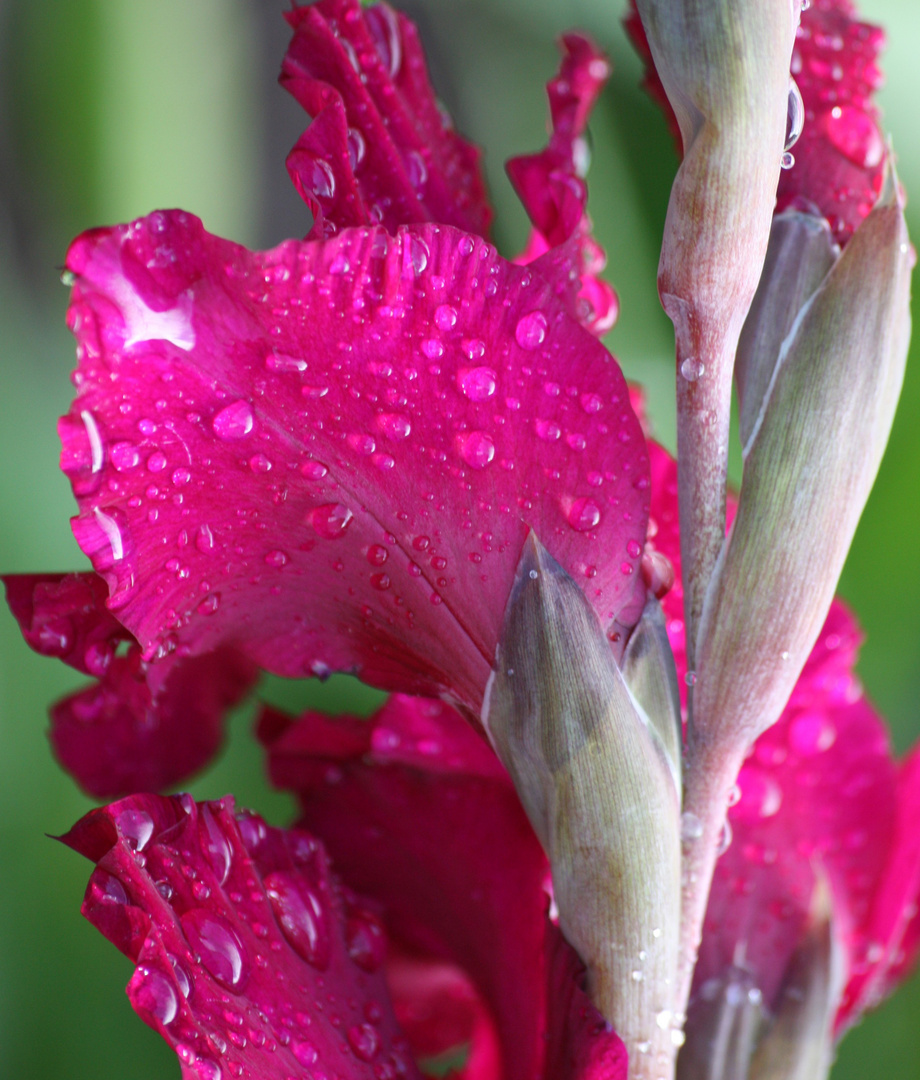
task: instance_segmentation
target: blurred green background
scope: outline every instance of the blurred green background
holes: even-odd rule
[[[56,418],[69,404],[73,346],[63,324],[67,295],[57,278],[69,239],[86,227],[131,219],[159,207],[181,206],[201,216],[210,230],[259,248],[308,231],[309,216],[287,180],[282,159],[304,126],[304,117],[274,82],[287,37],[279,0],[0,0],[0,567],[5,573],[86,567],[66,524],[74,504],[57,464]],[[414,0],[403,5],[419,22],[440,93],[463,131],[483,145],[497,214],[495,239],[506,254],[522,246],[527,224],[501,169],[506,157],[542,146],[547,115],[543,84],[556,65],[555,36],[569,25],[589,29],[611,54],[617,67],[593,119],[592,212],[621,301],[621,318],[609,341],[629,376],[645,383],[660,436],[673,447],[671,330],[657,303],[655,273],[663,217],[676,161],[663,121],[638,89],[640,71],[620,29],[621,0]],[[89,865],[45,836],[65,831],[90,805],[50,757],[44,734],[47,704],[82,680],[68,669],[30,654],[6,610],[0,611],[0,1075],[6,1080],[141,1080],[179,1076],[176,1058],[131,1012],[123,992],[131,968],[78,914]],[[892,441],[840,586],[868,632],[859,670],[870,694],[891,722],[895,747],[902,753],[920,734],[920,498],[920,347],[916,345]],[[920,97],[920,7],[915,0],[865,0],[864,16],[889,27],[888,86],[882,98],[904,185],[920,203],[920,151],[915,106]],[[833,1078],[917,1078],[920,1055],[920,981],[916,979],[843,1041]],[[190,786],[197,798],[230,792],[280,825],[291,815],[291,802],[267,789],[250,731],[251,706],[234,717],[227,750],[217,765]],[[322,686],[265,681],[263,696],[294,709],[311,702],[333,710],[370,708],[380,697],[346,678]],[[908,211],[914,237],[920,236],[914,205]]]

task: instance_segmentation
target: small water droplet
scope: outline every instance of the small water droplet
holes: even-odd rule
[[[363,161],[366,153],[366,143],[363,135],[357,128],[349,127],[347,133],[347,146],[350,166],[353,172]]]
[[[325,477],[328,473],[328,468],[320,462],[312,460],[306,462],[302,465],[300,470],[302,475],[309,480],[319,480]]]
[[[685,358],[680,366],[680,371],[683,378],[692,383],[703,377],[705,370],[705,366],[698,358],[692,357]]]
[[[787,736],[790,749],[799,755],[809,757],[822,753],[835,744],[837,733],[834,723],[828,717],[816,712],[808,712],[798,716],[790,723]]]
[[[345,930],[346,947],[349,955],[354,962],[365,971],[373,972],[379,969],[385,959],[386,951],[386,940],[384,932],[378,920],[368,912],[356,911],[348,919]]]
[[[780,161],[780,167],[784,170],[789,170],[795,165],[795,156],[789,151],[785,151],[782,155]]]
[[[258,474],[263,474],[269,472],[272,468],[272,463],[268,457],[262,453],[258,453],[250,458],[248,463],[251,471]]]
[[[405,416],[400,414],[382,413],[377,416],[377,425],[391,441],[401,441],[407,438],[411,432],[411,421]]]
[[[497,383],[497,375],[492,369],[482,366],[471,368],[461,368],[458,373],[457,378],[458,385],[462,393],[472,401],[481,401],[486,400],[495,394]]]
[[[685,675],[685,682],[687,686],[692,687],[696,685],[697,679],[697,675],[695,671],[687,671]]]
[[[697,815],[689,811],[682,813],[681,820],[681,838],[684,842],[698,840],[703,834],[703,827],[702,823]]]
[[[245,400],[238,400],[218,412],[212,420],[212,428],[218,437],[225,440],[235,440],[243,438],[251,432],[254,422],[251,406]]]
[[[562,434],[560,426],[554,421],[543,419],[536,419],[535,426],[536,433],[541,440],[548,442],[553,442],[559,440]]]

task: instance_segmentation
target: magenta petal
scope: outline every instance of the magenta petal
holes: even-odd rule
[[[350,230],[327,242],[287,243],[260,255],[209,235],[189,214],[170,212],[78,238],[67,261],[77,278],[69,316],[79,347],[78,397],[62,424],[63,460],[81,507],[74,534],[110,586],[110,605],[152,658],[234,644],[262,666],[289,677],[349,668],[382,687],[450,694],[478,712],[522,544],[530,528],[579,583],[605,623],[634,620],[644,598],[639,566],[648,502],[647,452],[621,373],[607,352],[560,309],[541,276],[501,260],[491,246],[441,225],[390,235],[379,229]]]
[[[311,237],[324,237],[352,224],[381,223],[393,234],[399,225],[438,221],[485,237],[491,217],[480,169],[480,152],[455,133],[436,102],[416,30],[411,21],[382,2],[364,10],[358,0],[321,0],[285,15],[295,32],[282,66],[281,82],[314,120],[288,158],[288,168],[296,187],[317,218]]]
[[[56,656],[72,667],[99,680],[92,685],[59,701],[52,709],[50,738],[58,759],[90,795],[105,799],[132,790],[156,790],[176,783],[204,766],[214,755],[222,739],[224,714],[246,695],[257,675],[253,664],[228,645],[194,658],[172,657],[156,671],[156,680],[148,679],[149,667],[142,659],[136,640],[106,609],[107,586],[95,573],[60,575],[25,575],[4,577],[8,601],[28,644],[42,655]],[[118,649],[125,644],[129,647],[123,656]]]
[[[323,847],[305,833],[269,828],[258,816],[234,813],[232,800],[197,804],[189,797],[135,796],[88,814],[62,840],[98,864],[85,895],[83,914],[138,966],[127,988],[134,1009],[174,1047],[188,1080],[247,1075],[273,1080],[303,1075],[377,1079],[418,1076],[393,1016],[382,969],[383,951],[376,958],[355,957],[354,942],[365,908],[331,873]]]
[[[588,1063],[619,1061],[623,1046],[603,1025],[575,984],[575,961],[567,944],[558,957],[546,941],[557,933],[546,920],[547,863],[508,778],[480,736],[444,703],[395,696],[367,726],[365,748],[330,754],[330,740],[322,721],[312,714],[282,730],[276,719],[269,749],[272,782],[300,796],[304,826],[320,836],[343,875],[364,893],[381,903],[390,937],[409,954],[454,965],[468,975],[494,1019],[507,1078],[609,1075],[588,1070]]]
[[[547,148],[539,154],[514,158],[507,163],[507,171],[534,225],[534,233],[520,261],[534,266],[552,285],[573,316],[599,337],[613,327],[619,307],[615,291],[598,277],[607,260],[602,248],[591,236],[591,222],[587,215],[587,188],[584,180],[589,152],[584,137],[590,112],[610,72],[609,62],[590,40],[578,34],[567,34],[561,40],[563,57],[558,74],[547,85],[553,131]]]
[[[878,126],[879,112],[871,98],[883,81],[876,61],[885,43],[884,32],[878,27],[858,21],[855,6],[847,0],[815,0],[802,15],[792,59],[792,72],[804,104],[804,129],[792,151],[796,163],[781,175],[777,195],[777,211],[791,207],[819,213],[829,221],[836,240],[842,245],[871,210],[881,189],[886,157],[885,140]]]
[[[853,674],[835,661],[837,650],[851,654],[855,625],[841,606],[835,603],[820,640],[825,659],[813,657],[779,722],[759,739],[738,778],[740,799],[730,812],[731,845],[718,862],[708,909],[696,980],[698,988],[711,976],[726,971],[741,953],[768,1005],[773,1001],[808,916],[816,873],[825,874],[831,887],[835,931],[848,956],[851,973],[869,945],[867,935],[878,885],[891,851],[897,819],[896,773],[883,723],[862,698]]]

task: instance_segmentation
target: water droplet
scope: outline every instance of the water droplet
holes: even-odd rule
[[[313,158],[310,164],[309,176],[306,181],[307,185],[317,198],[331,199],[334,195],[336,186],[334,173],[328,162],[319,158]],[[303,174],[303,162],[307,155],[302,155],[298,165]]]
[[[356,1057],[363,1061],[368,1062],[372,1061],[379,1051],[380,1041],[378,1032],[369,1024],[363,1023],[352,1027],[347,1032],[348,1042]]]
[[[483,401],[493,396],[496,390],[497,378],[495,371],[487,367],[480,366],[472,368],[460,368],[457,377],[457,382],[460,390],[468,398],[473,401]]]
[[[222,1071],[219,1065],[211,1059],[199,1057],[195,1063],[194,1067],[197,1073],[198,1080],[222,1080]]]
[[[266,355],[264,363],[267,369],[274,372],[285,373],[301,373],[307,369],[307,363],[305,360],[285,354],[274,351]]]
[[[789,170],[795,165],[795,156],[789,151],[785,151],[782,155],[780,161],[780,167],[784,170]]]
[[[517,342],[524,350],[535,350],[545,341],[547,329],[547,321],[545,315],[539,311],[535,311],[523,316],[517,323],[515,330],[515,337]]]
[[[203,805],[201,809],[201,820],[204,826],[204,851],[217,877],[219,885],[223,886],[228,878],[232,861],[232,850],[228,839],[224,833],[209,806]]]
[[[280,871],[267,875],[264,883],[273,911],[285,937],[297,954],[313,966],[323,969],[328,965],[330,954],[330,941],[324,913],[319,898],[306,882],[287,873]]]
[[[667,1009],[662,1009],[655,1015],[656,1023],[660,1030],[667,1030],[671,1024],[672,1020],[672,1012]]]
[[[695,671],[687,671],[684,678],[687,686],[691,687],[696,685],[697,679],[697,675]]]
[[[354,516],[349,508],[339,503],[331,503],[314,508],[309,514],[310,523],[318,535],[326,539],[337,539],[343,536]]]
[[[486,349],[485,343],[481,339],[475,338],[464,338],[461,343],[461,347],[464,354],[467,358],[472,361],[480,359],[485,355]]]
[[[211,529],[206,523],[199,526],[195,541],[195,545],[198,550],[203,553],[208,553],[214,548],[214,537]]]
[[[410,235],[408,245],[408,254],[411,267],[415,276],[418,276],[424,272],[428,265],[430,253],[427,245],[423,239],[414,235]]]
[[[307,1041],[294,1041],[291,1045],[291,1049],[294,1056],[300,1064],[307,1068],[309,1068],[317,1062],[319,1056],[315,1047]]]
[[[627,553],[631,558],[638,558],[642,551],[642,547],[634,538],[628,541],[626,548]]]
[[[411,421],[405,416],[400,414],[380,413],[377,418],[377,424],[387,437],[394,441],[400,441],[406,439],[411,433]]]
[[[220,916],[198,908],[187,911],[181,918],[183,931],[194,951],[200,955],[202,965],[221,986],[238,994],[248,981],[249,970],[248,959],[243,945],[232,926]]]
[[[436,325],[440,330],[445,331],[454,327],[457,321],[457,310],[450,305],[444,303],[436,309],[434,317]]]
[[[597,393],[583,393],[580,398],[580,404],[585,413],[592,414],[599,412],[603,407],[603,400]]]
[[[538,437],[544,441],[550,442],[557,441],[562,435],[561,429],[557,423],[553,421],[544,419],[537,419],[535,422],[535,429]]]
[[[347,135],[347,146],[350,166],[353,172],[363,161],[366,153],[366,142],[361,132],[356,128],[348,128]]]
[[[784,150],[789,151],[799,139],[803,129],[805,118],[805,112],[804,105],[800,91],[794,79],[790,78],[787,105],[787,117]]]
[[[167,958],[172,966],[174,976],[180,992],[184,998],[188,999],[191,992],[191,981],[185,969],[173,955],[167,953]]]
[[[216,414],[212,421],[212,428],[218,437],[225,440],[238,440],[249,434],[253,427],[254,421],[252,410],[248,402],[241,399],[227,406]]]
[[[164,1026],[168,1026],[175,1018],[178,1011],[178,999],[172,984],[164,974],[152,968],[142,966],[137,969],[138,979],[132,983],[132,1003],[138,1008],[151,1016]]]
[[[825,116],[825,127],[829,139],[833,146],[845,157],[860,168],[869,169],[875,168],[881,161],[884,154],[884,142],[875,121],[858,107],[852,106],[835,106]]]
[[[359,967],[368,972],[373,972],[379,969],[385,959],[386,949],[386,940],[383,929],[375,917],[366,912],[359,911],[353,913],[347,920],[345,931],[346,948],[350,957]]]
[[[140,460],[139,452],[136,446],[129,442],[121,441],[112,445],[110,449],[110,455],[113,466],[119,472],[127,471],[137,466]]]
[[[569,524],[575,531],[582,532],[588,531],[594,528],[601,522],[601,510],[594,501],[589,498],[582,497],[574,500],[566,512],[566,518]]]
[[[198,604],[196,609],[199,614],[206,616],[214,614],[219,609],[220,603],[220,593],[211,593],[203,600]]]
[[[380,566],[386,562],[389,554],[387,548],[381,545],[371,545],[368,549],[366,555],[368,561],[371,565]]]
[[[181,467],[174,470],[172,474],[172,481],[175,486],[185,486],[191,479],[191,473],[187,468]]]
[[[146,464],[148,471],[156,473],[164,470],[167,465],[167,459],[164,453],[160,451],[155,451],[147,460]]]
[[[249,459],[249,469],[255,473],[268,473],[272,468],[272,463],[268,457],[262,453],[258,453]]]
[[[325,477],[328,473],[328,467],[319,462],[311,460],[306,462],[302,465],[300,470],[302,475],[309,480],[319,480]]]
[[[493,440],[487,433],[480,431],[474,431],[458,437],[459,454],[467,464],[476,469],[483,469],[492,461],[495,455],[495,448]]]
[[[418,535],[412,541],[412,545],[414,549],[421,552],[427,550],[430,545],[430,537],[423,535]]]
[[[703,834],[703,825],[697,815],[689,811],[682,813],[681,820],[681,839],[686,842],[699,839]]]
[[[119,832],[136,852],[142,851],[153,835],[154,829],[154,822],[150,814],[143,810],[125,809],[115,815],[114,822]]]
[[[347,440],[350,447],[363,456],[369,456],[376,450],[376,442],[373,437],[367,434],[357,433],[350,434]]]
[[[371,575],[370,582],[372,587],[379,591],[385,591],[389,589],[391,582],[389,575],[385,573]]]
[[[699,359],[692,357],[685,358],[680,366],[681,375],[689,382],[695,382],[703,376],[705,372],[705,366]]]

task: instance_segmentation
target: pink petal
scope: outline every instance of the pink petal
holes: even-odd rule
[[[885,42],[884,32],[878,27],[858,21],[855,6],[847,0],[815,0],[802,15],[792,59],[792,73],[804,102],[805,120],[802,135],[792,150],[796,163],[780,177],[777,200],[777,211],[792,207],[822,214],[829,222],[836,240],[843,245],[873,206],[881,189],[885,164],[885,140],[878,126],[879,112],[872,99],[883,80],[876,62]]]
[[[518,261],[531,265],[548,279],[573,316],[599,337],[613,327],[618,311],[618,300],[612,288],[598,277],[607,260],[602,248],[591,236],[591,222],[587,215],[587,188],[584,180],[589,152],[584,137],[590,112],[611,70],[605,55],[588,39],[575,33],[562,37],[563,57],[558,74],[547,85],[553,131],[547,148],[539,154],[514,158],[507,163],[506,169],[535,227],[527,248]]]
[[[508,778],[481,737],[444,703],[395,696],[367,726],[365,748],[331,754],[327,726],[335,723],[310,713],[283,731],[277,714],[271,723],[274,738],[268,746],[273,783],[299,794],[304,825],[321,837],[343,875],[359,889],[381,903],[390,937],[408,954],[452,965],[467,975],[494,1019],[507,1078],[620,1076],[625,1055],[619,1040],[606,1029],[577,986],[575,958],[546,918],[547,863]]]
[[[56,656],[77,670],[97,678],[94,684],[59,701],[52,709],[50,738],[58,759],[90,795],[104,799],[131,790],[154,790],[174,784],[203,767],[215,753],[222,739],[224,715],[249,691],[257,675],[253,664],[228,645],[191,659],[173,657],[156,672],[156,680],[148,680],[149,666],[142,660],[136,640],[106,609],[107,586],[95,573],[60,575],[27,575],[4,577],[8,601],[28,644],[42,655]],[[128,650],[123,656],[118,650],[126,643]]]
[[[900,766],[897,782],[897,816],[892,840],[887,849],[887,862],[877,886],[870,915],[862,928],[849,979],[837,1017],[838,1033],[853,1024],[864,1011],[875,1006],[909,975],[920,951],[920,918],[917,913],[920,902],[920,830],[916,827],[920,813],[920,751],[916,747]]]
[[[729,967],[741,953],[768,1005],[772,1002],[807,919],[816,871],[826,875],[832,892],[836,932],[847,953],[852,971],[867,948],[876,891],[893,847],[897,816],[896,772],[883,723],[861,695],[860,686],[850,671],[859,635],[851,616],[836,601],[814,652],[781,719],[759,739],[739,776],[740,801],[730,810],[731,844],[718,863],[707,913],[696,986]]]
[[[480,169],[480,152],[456,134],[435,99],[415,25],[383,2],[364,10],[358,0],[323,0],[285,14],[295,33],[282,67],[281,81],[314,120],[290,154],[287,165],[293,181],[317,219],[311,237],[324,237],[346,226],[381,223],[393,234],[400,225],[433,221],[453,225],[469,233],[487,236],[491,214]]]
[[[304,832],[270,828],[256,815],[234,814],[232,799],[196,805],[189,797],[135,796],[88,814],[62,840],[98,864],[90,879],[82,913],[137,965],[127,993],[136,1012],[177,1051],[185,1080],[215,1080],[222,1076],[285,1080],[291,1076],[393,1079],[418,1076],[393,1015],[382,971],[383,951],[373,957],[356,951],[356,939],[376,921],[363,904],[331,874],[324,848]]]
[[[78,397],[61,426],[64,465],[81,506],[74,534],[110,587],[110,606],[143,646],[145,658],[210,651],[227,641],[270,670],[291,676],[355,668],[367,682],[414,691],[449,692],[477,713],[522,544],[530,527],[582,586],[604,622],[635,620],[644,592],[638,567],[647,511],[647,453],[624,380],[608,353],[559,309],[542,277],[502,261],[491,246],[441,225],[390,235],[379,229],[350,230],[328,242],[287,243],[260,255],[209,235],[189,214],[163,211],[128,226],[85,234],[69,250],[68,265],[77,276],[69,319],[79,341]]]

